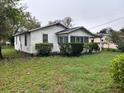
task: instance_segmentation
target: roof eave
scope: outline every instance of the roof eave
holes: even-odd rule
[[[49,25],[47,26],[41,27],[27,31],[27,32],[18,33],[13,36],[15,36],[23,34],[28,33],[42,29],[56,25],[58,25],[62,26],[67,29],[69,28],[60,23],[56,23],[56,24]]]
[[[84,27],[80,27],[76,29],[75,29],[72,31],[65,33],[61,32],[57,32],[58,35],[65,34],[69,34],[76,31],[76,30],[83,29],[89,34],[94,37],[96,37],[96,35],[92,33],[85,28]]]

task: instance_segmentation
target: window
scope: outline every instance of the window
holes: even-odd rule
[[[59,36],[58,39],[58,43],[68,43],[68,36]]]
[[[68,43],[68,37],[66,36],[62,37],[64,38],[64,43]]]
[[[71,43],[75,43],[75,37],[73,36],[71,36]]]
[[[84,37],[84,42],[87,43],[89,42],[89,38],[88,37]]]
[[[83,37],[79,36],[71,36],[71,43],[83,43]]]
[[[48,43],[48,34],[43,34],[43,43]]]
[[[83,37],[81,37],[80,40],[81,43],[83,43]]]
[[[17,43],[17,37],[16,35],[15,39],[16,45]]]
[[[25,46],[27,46],[27,34],[25,34]]]
[[[76,42],[79,43],[80,42],[80,38],[82,37],[76,37]]]
[[[62,43],[63,42],[63,38],[62,37],[58,37],[58,43]]]

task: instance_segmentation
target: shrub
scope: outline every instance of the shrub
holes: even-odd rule
[[[96,52],[100,50],[100,49],[97,43],[86,43],[85,45],[84,43],[84,48],[85,48],[87,52],[92,53],[95,51]]]
[[[119,55],[113,59],[112,63],[113,61],[112,65],[111,74],[111,78],[112,77],[114,82],[117,86],[118,87],[123,90],[124,90],[124,53],[123,55]]]
[[[99,51],[100,49],[97,43],[93,43],[93,45],[92,46],[94,51]]]
[[[84,53],[89,53],[89,43],[84,43],[84,51],[85,49]]]
[[[35,49],[38,51],[38,55],[49,55],[53,47],[53,44],[49,43],[39,43],[35,45]]]
[[[60,44],[60,53],[64,55],[70,55],[75,56],[80,55],[83,50],[83,43],[62,43],[64,44]]]

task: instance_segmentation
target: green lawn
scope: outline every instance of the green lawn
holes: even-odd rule
[[[59,56],[39,57],[31,57],[25,54],[20,53],[16,53],[12,48],[8,48],[3,50],[4,55],[8,57],[0,62],[0,93],[117,93],[115,89],[112,86],[112,81],[109,74],[111,63],[111,59],[118,54],[121,54],[118,52],[110,52],[104,51],[100,53],[96,54],[88,55],[83,55],[79,57],[63,57]]]

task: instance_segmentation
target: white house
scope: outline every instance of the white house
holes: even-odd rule
[[[40,43],[53,43],[53,47],[52,52],[60,52],[59,45],[58,43],[63,43],[80,42],[89,42],[89,38],[96,36],[83,27],[68,28],[63,25],[59,23],[57,23],[55,24],[50,25],[43,27],[42,27],[35,29],[27,31],[24,31],[16,33],[14,38],[15,40],[15,49],[18,51],[20,51],[32,54],[36,54],[37,52],[35,48],[35,44]]]

